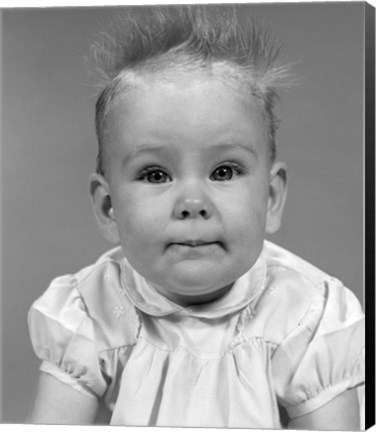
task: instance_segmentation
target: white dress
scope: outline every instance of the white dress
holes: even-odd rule
[[[29,327],[34,350],[42,361],[41,369],[74,388],[91,396],[103,398],[112,414],[111,425],[254,428],[282,428],[281,411],[286,412],[292,418],[308,413],[320,407],[347,389],[361,385],[364,381],[364,314],[355,295],[338,281],[291,253],[269,242],[265,242],[264,248],[253,268],[240,278],[226,295],[215,302],[193,307],[183,308],[170,301],[151,287],[148,282],[133,270],[123,256],[120,248],[111,250],[94,264],[73,275],[62,276],[54,280],[43,296],[34,303],[29,313]]]

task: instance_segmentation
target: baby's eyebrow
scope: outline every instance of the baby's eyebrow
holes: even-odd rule
[[[219,150],[224,151],[230,151],[236,149],[243,150],[251,154],[254,158],[258,159],[258,154],[256,150],[252,144],[250,143],[247,145],[239,143],[224,143],[222,144],[218,144],[212,147],[214,149],[217,151]]]
[[[147,145],[143,145],[132,151],[125,157],[123,161],[123,165],[127,163],[130,160],[138,156],[141,156],[142,154],[159,153],[166,150],[166,146],[161,145],[159,146],[151,145],[145,144]]]
[[[240,143],[220,143],[209,147],[205,150],[210,154],[215,154],[219,152],[222,152],[238,150],[245,151],[250,154],[253,158],[258,159],[258,154],[254,146],[250,143],[247,145]],[[156,154],[164,152],[170,148],[166,145],[154,145],[146,144],[139,147],[132,151],[125,157],[123,161],[123,165],[125,165],[131,160],[144,154]]]

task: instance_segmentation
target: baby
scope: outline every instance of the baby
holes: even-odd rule
[[[273,108],[278,89],[289,84],[289,69],[277,63],[277,50],[270,46],[267,35],[239,10],[226,6],[140,8],[124,19],[122,33],[94,47],[97,59],[103,63],[107,78],[96,104],[96,124],[99,147],[97,170],[90,180],[93,209],[102,235],[115,246],[94,264],[74,274],[56,278],[42,297],[33,304],[29,314],[30,335],[37,356],[42,360],[40,378],[29,421],[37,423],[94,423],[100,407],[106,407],[112,425],[256,428],[359,429],[358,387],[364,383],[364,316],[356,297],[337,280],[264,238],[279,230],[286,194],[286,165],[277,160],[274,140],[276,124]]]

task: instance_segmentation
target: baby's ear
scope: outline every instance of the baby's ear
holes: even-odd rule
[[[282,216],[286,198],[287,190],[287,176],[286,165],[282,162],[279,161],[274,163],[270,171],[269,186],[269,191],[268,206],[266,222],[266,233],[271,234],[277,232],[281,225]]]
[[[102,175],[95,173],[90,176],[90,192],[94,214],[98,224],[101,233],[106,240],[113,244],[119,244],[120,240],[112,206],[111,198],[108,183]]]

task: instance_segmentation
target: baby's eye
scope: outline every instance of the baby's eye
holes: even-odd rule
[[[149,183],[158,184],[167,183],[165,182],[171,181],[171,178],[166,172],[159,168],[147,168],[142,172],[138,178],[138,179]]]
[[[242,169],[237,165],[236,166],[228,165],[222,165],[215,169],[212,174],[211,173],[210,179],[216,181],[227,181],[232,179],[234,175],[239,175],[242,173]]]

